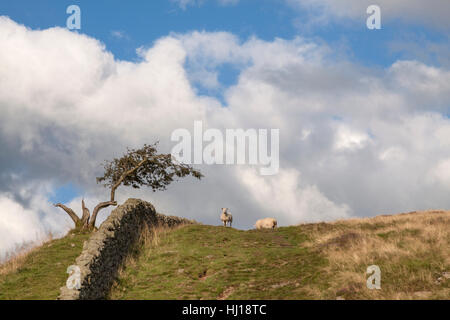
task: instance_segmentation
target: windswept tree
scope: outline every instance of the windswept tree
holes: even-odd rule
[[[144,186],[150,187],[154,192],[160,190],[165,190],[167,186],[175,180],[190,175],[201,180],[203,176],[200,171],[194,170],[191,166],[179,163],[169,154],[157,154],[157,143],[150,145],[145,145],[140,149],[132,149],[128,148],[126,153],[120,158],[116,158],[111,161],[105,161],[104,166],[104,172],[103,176],[97,178],[97,182],[110,189],[110,197],[109,201],[101,202],[95,207],[91,215],[89,210],[85,205],[84,200],[82,200],[82,216],[80,219],[72,209],[60,203],[54,205],[64,210],[71,218],[74,222],[77,228],[93,230],[99,211],[110,206],[116,206],[115,194],[118,187],[122,185],[137,188]]]

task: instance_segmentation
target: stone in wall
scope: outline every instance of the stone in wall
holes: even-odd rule
[[[65,286],[61,288],[59,299],[64,300],[105,299],[109,293],[112,286],[117,277],[118,271],[124,260],[129,254],[131,250],[138,240],[141,233],[145,226],[151,228],[159,225],[171,227],[181,224],[191,224],[195,221],[177,217],[158,214],[152,204],[138,199],[128,199],[124,204],[113,210],[108,218],[104,221],[96,232],[84,244],[82,252],[76,260],[74,265],[79,267],[81,274],[81,287],[79,290],[73,289],[69,289]]]

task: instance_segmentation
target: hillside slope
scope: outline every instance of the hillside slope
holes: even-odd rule
[[[170,232],[161,232],[156,237],[150,234],[137,251],[134,257],[130,258],[111,294],[111,299],[358,299],[449,299],[450,243],[450,212],[429,211],[389,216],[380,216],[370,219],[358,219],[278,228],[277,230],[245,231],[214,226],[198,225],[186,226]],[[369,290],[366,285],[366,268],[371,265],[378,265],[381,270],[381,290]]]
[[[283,227],[273,230],[253,230],[245,231],[208,225],[188,225],[171,230],[165,229],[151,230],[144,234],[134,253],[129,257],[111,294],[111,299],[358,299],[450,299],[450,211],[428,211],[371,218]],[[69,233],[67,237],[46,243],[28,254],[0,267],[0,299],[56,299],[67,278],[66,270],[81,252],[82,246],[88,235]],[[369,290],[366,286],[366,268],[374,264],[381,268],[381,290]]]
[[[73,264],[76,258],[81,252],[84,241],[88,239],[89,234],[70,233],[66,237],[47,242],[24,255],[19,256],[0,266],[0,300],[55,300],[59,294],[59,290],[65,283],[68,276],[67,272],[67,267]]]

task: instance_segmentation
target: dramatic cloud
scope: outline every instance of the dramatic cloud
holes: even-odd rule
[[[246,166],[199,165],[206,178],[200,182],[190,178],[173,185],[165,192],[152,193],[148,190],[118,189],[118,199],[121,203],[129,197],[139,197],[152,202],[162,212],[196,219],[204,223],[218,224],[219,208],[230,207],[238,228],[250,228],[258,218],[269,216],[277,218],[281,225],[402,211],[450,206],[448,169],[450,156],[450,82],[450,71],[415,61],[398,61],[385,70],[369,69],[333,58],[331,48],[299,38],[289,40],[279,39],[269,42],[254,38],[243,42],[232,34],[197,32],[171,35],[160,39],[151,47],[138,49],[141,60],[134,63],[115,60],[99,41],[64,29],[30,30],[4,17],[0,17],[0,142],[0,229],[2,236],[0,252],[10,249],[13,243],[32,239],[51,230],[65,231],[71,220],[51,205],[48,199],[56,188],[70,182],[82,190],[82,195],[69,203],[78,213],[83,195],[90,207],[107,196],[107,191],[95,184],[95,177],[101,174],[101,161],[123,154],[127,146],[136,147],[159,140],[161,152],[169,152],[174,144],[170,139],[171,133],[178,128],[193,129],[194,120],[202,120],[205,128],[280,129],[280,173],[273,176],[260,176],[256,167]],[[198,95],[197,86],[221,87],[217,76],[225,63],[240,70],[236,85],[223,89],[225,106],[216,97]],[[99,222],[108,215],[105,210]]]

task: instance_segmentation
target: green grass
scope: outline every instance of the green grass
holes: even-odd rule
[[[19,268],[7,274],[0,275],[0,300],[53,300],[57,298],[59,294],[59,290],[65,283],[68,277],[66,271],[68,266],[74,264],[76,258],[82,251],[83,242],[88,239],[89,234],[71,234],[61,239],[54,240],[46,243],[41,247],[34,250],[28,255],[24,259],[20,264]]]
[[[110,299],[315,299],[434,299],[450,299],[450,278],[443,276],[450,271],[450,236],[449,232],[450,212],[427,212],[403,215],[383,216],[367,219],[354,219],[339,221],[335,223],[320,223],[278,228],[274,230],[251,230],[245,231],[218,226],[198,225],[189,225],[171,229],[156,228],[144,233],[141,240],[127,259],[110,294]],[[64,238],[49,242],[20,259],[12,260],[19,268],[12,268],[13,264],[0,267],[0,299],[56,299],[68,276],[66,272],[68,266],[73,264],[89,234],[70,234]],[[381,290],[370,290],[366,287],[367,267],[373,264],[378,265],[382,271]]]
[[[319,288],[326,286],[326,277],[319,271],[328,263],[321,255],[310,251],[303,244],[309,237],[298,227],[285,227],[274,230],[242,231],[236,229],[202,225],[189,225],[165,234],[157,246],[147,246],[140,249],[141,254],[136,257],[123,272],[111,295],[112,299],[217,299],[221,298],[234,299],[304,299],[313,297],[307,289],[313,286]]]
[[[442,278],[442,274],[449,270],[448,232],[449,212],[433,213],[423,212],[414,214],[386,216],[368,219],[357,219],[341,221],[334,223],[320,223],[278,228],[274,230],[255,230],[243,231],[230,228],[202,225],[192,225],[168,232],[163,232],[157,237],[159,241],[147,241],[136,248],[135,256],[128,259],[111,294],[112,299],[332,299],[340,298],[351,299],[418,299],[425,296],[429,299],[446,299],[450,298],[449,281]],[[366,268],[373,264],[378,265],[382,272],[382,290],[369,290],[366,285]]]

